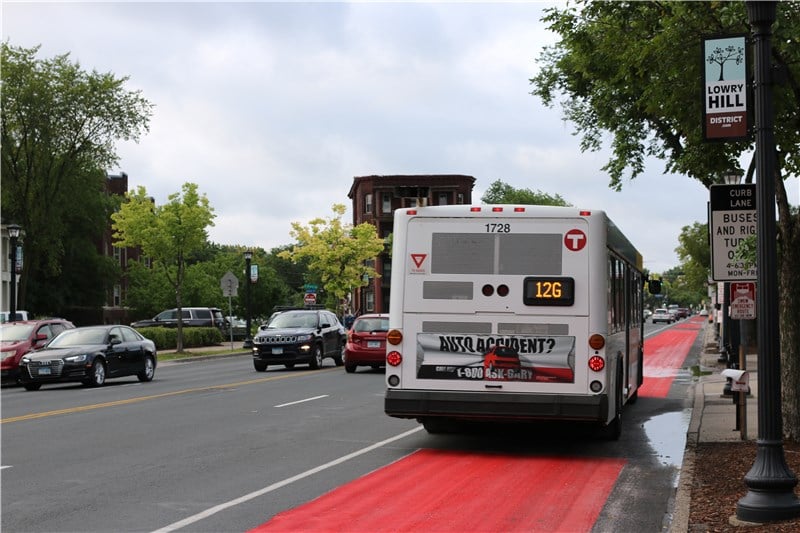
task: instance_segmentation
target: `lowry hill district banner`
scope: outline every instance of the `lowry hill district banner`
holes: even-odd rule
[[[713,141],[740,140],[748,136],[747,84],[747,51],[745,35],[729,35],[724,37],[704,38],[702,45],[704,69],[703,117],[704,139]]]

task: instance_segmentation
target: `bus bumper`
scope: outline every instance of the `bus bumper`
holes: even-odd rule
[[[385,398],[385,413],[392,417],[413,419],[429,417],[443,417],[461,419],[488,420],[550,420],[607,421],[609,412],[608,397],[604,395],[527,394],[492,392],[433,391],[388,389]]]

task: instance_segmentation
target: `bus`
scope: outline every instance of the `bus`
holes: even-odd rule
[[[461,420],[524,422],[548,420],[579,421],[596,425],[605,438],[618,439],[622,429],[621,421],[623,405],[636,401],[643,379],[644,278],[642,256],[603,211],[554,206],[520,205],[449,205],[398,209],[394,213],[392,270],[387,341],[384,410],[391,417],[417,419],[429,433],[449,432]]]

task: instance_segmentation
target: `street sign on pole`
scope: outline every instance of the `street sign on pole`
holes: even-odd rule
[[[712,261],[712,278],[716,281],[755,281],[757,274],[755,265],[746,267],[744,262],[735,258],[737,248],[746,237],[755,237],[757,220],[756,211],[756,184],[739,184],[729,185],[715,184],[710,187],[710,222]]]
[[[751,320],[756,318],[756,291],[755,282],[732,282],[730,285],[730,317],[735,320]]]
[[[228,271],[221,279],[220,285],[224,296],[229,297],[237,296],[239,283],[237,278],[232,272]]]

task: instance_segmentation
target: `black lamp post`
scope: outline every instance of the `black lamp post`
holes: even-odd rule
[[[10,251],[9,255],[10,263],[10,285],[9,296],[10,300],[9,309],[9,322],[16,322],[16,303],[17,298],[16,293],[16,278],[17,274],[16,270],[17,258],[17,243],[21,228],[19,225],[13,224],[9,224],[7,228],[10,241]]]
[[[797,479],[785,462],[783,443],[781,409],[780,342],[778,320],[777,261],[775,234],[775,179],[776,172],[771,57],[771,28],[776,19],[777,2],[746,1],[746,6],[753,35],[755,72],[754,78],[757,187],[756,191],[757,223],[757,285],[758,399],[758,428],[757,453],[754,464],[744,478],[749,492],[737,502],[736,515],[740,520],[761,523],[785,520],[800,516],[800,502],[794,492]]]
[[[253,251],[247,250],[244,254],[246,266],[245,273],[245,284],[246,326],[246,335],[243,344],[243,348],[252,348],[253,344],[251,336],[251,309],[250,304],[251,282],[251,263],[253,255]]]

